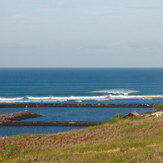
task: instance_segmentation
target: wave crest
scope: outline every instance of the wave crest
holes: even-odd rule
[[[139,92],[140,91],[126,89],[108,89],[110,90],[105,90],[93,91],[90,93],[102,93],[109,94],[113,94],[126,95]]]
[[[163,95],[130,95],[118,94],[118,96],[115,92],[115,94],[104,95],[100,96],[71,96],[59,97],[55,96],[37,97],[29,96],[13,98],[0,98],[0,103],[35,103],[39,102],[42,103],[55,102],[59,102],[74,101],[80,103],[87,100],[94,101],[101,101],[118,100],[128,100],[132,99],[143,100],[150,100],[156,98],[163,98]]]

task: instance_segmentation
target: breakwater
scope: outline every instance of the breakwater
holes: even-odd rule
[[[85,121],[27,121],[29,122],[25,121],[27,122],[18,121],[14,121],[6,120],[8,121],[4,121],[0,122],[0,126],[92,126],[99,125],[103,123],[105,122],[91,121],[93,122]]]
[[[75,104],[63,103],[65,104],[57,103],[28,103],[24,104],[0,104],[0,108],[10,108],[23,107],[27,108],[25,107],[127,107],[136,108],[140,107],[145,108],[151,108],[156,104],[105,104],[99,103],[83,104]]]

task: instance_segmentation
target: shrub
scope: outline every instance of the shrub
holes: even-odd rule
[[[159,104],[154,105],[154,109],[157,111],[163,110],[163,103]]]

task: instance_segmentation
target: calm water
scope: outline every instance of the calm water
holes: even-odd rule
[[[140,113],[142,113],[153,109],[147,108],[84,108],[61,108],[63,107],[55,108],[50,108],[46,107],[48,108],[28,108],[30,112],[31,111],[45,116],[42,117],[25,120],[26,121],[73,121],[105,121],[111,118],[117,114],[125,114],[132,111],[136,111]],[[32,126],[24,127],[18,126],[20,127],[0,127],[0,136],[5,136],[18,134],[39,133],[53,133],[66,131],[74,129],[79,129],[84,127],[52,127]],[[24,108],[1,108],[0,110],[0,114],[2,114],[24,110]]]
[[[0,103],[26,103],[30,102],[53,103],[163,103],[163,69],[111,69],[106,69],[0,69]],[[126,113],[135,110],[134,108],[30,108],[28,110],[44,115],[44,117],[34,119],[32,120],[61,121],[74,120],[85,121],[83,120],[91,121],[95,120],[102,121],[109,119],[118,113]],[[0,136],[10,135],[22,133],[51,133],[64,131],[74,129],[71,127],[0,127]],[[23,108],[0,108],[0,114],[24,110]],[[136,108],[137,112],[143,112],[148,109]]]

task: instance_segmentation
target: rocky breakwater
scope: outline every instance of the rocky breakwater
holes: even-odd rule
[[[93,122],[85,121],[27,121],[23,122],[21,121],[14,121],[8,120],[6,121],[0,122],[0,126],[93,126],[102,124],[104,122],[92,121]]]
[[[41,115],[25,110],[25,111],[18,112],[6,114],[1,114],[0,117],[0,126],[14,126],[14,124],[18,124],[21,123],[20,120],[24,120],[26,119],[40,117]]]
[[[156,104],[108,104],[98,103],[82,104],[77,104],[61,103],[28,103],[24,104],[0,104],[0,108],[4,108],[23,107],[25,108],[30,107],[132,107],[136,108],[140,107],[145,108],[151,108]]]
[[[24,111],[18,112],[6,114],[1,114],[0,117],[0,121],[6,120],[17,121],[23,120],[31,118],[41,117],[42,115],[37,114],[26,110]]]

